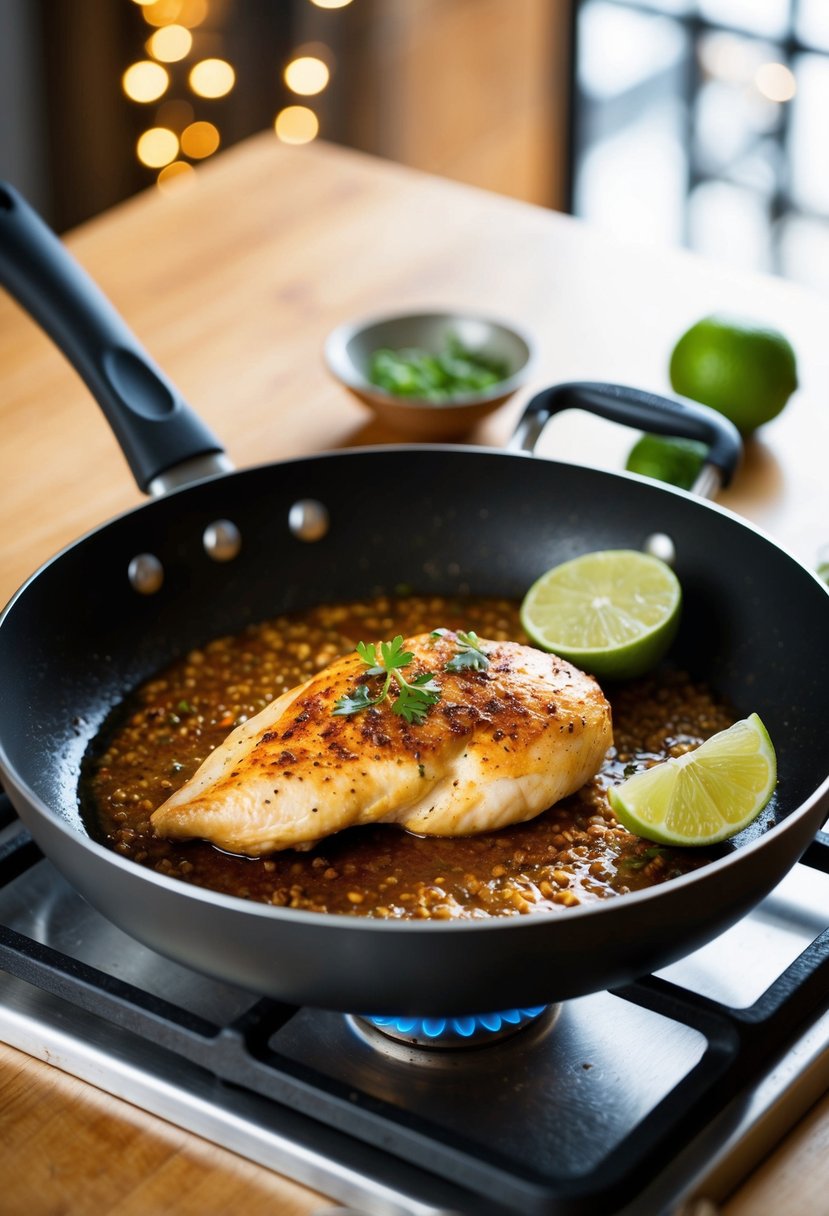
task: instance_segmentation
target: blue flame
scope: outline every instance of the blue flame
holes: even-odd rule
[[[453,1017],[435,1017],[379,1016],[367,1015],[366,1020],[379,1028],[421,1039],[436,1041],[456,1037],[467,1041],[477,1035],[482,1037],[500,1032],[505,1026],[518,1027],[540,1016],[548,1006],[543,1005],[531,1007],[510,1009],[493,1013]]]

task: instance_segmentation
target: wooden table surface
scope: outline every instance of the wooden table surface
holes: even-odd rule
[[[750,443],[734,485],[719,499],[765,528],[811,567],[829,541],[829,408],[828,305],[790,283],[731,270],[683,253],[617,243],[569,218],[322,144],[289,150],[264,133],[198,169],[193,187],[166,194],[149,191],[72,233],[67,242],[166,372],[224,441],[238,467],[343,446],[393,441],[397,439],[329,377],[320,358],[323,339],[337,323],[355,316],[420,307],[467,307],[513,319],[534,333],[541,353],[532,383],[469,437],[488,446],[504,443],[532,389],[577,378],[623,382],[665,392],[668,354],[681,331],[712,310],[741,313],[783,329],[797,350],[801,387],[782,415]],[[13,1050],[0,1045],[0,1210],[32,1216],[69,1212],[90,1216],[148,1213],[314,1213],[326,1200]],[[103,420],[80,380],[34,325],[5,296],[0,299],[0,420],[4,541],[0,555],[0,603],[46,558],[80,533],[142,500]],[[728,1216],[824,1216],[829,1192],[829,1098],[824,1098],[723,1207]],[[608,424],[573,414],[556,419],[541,442],[541,453],[620,468],[632,436]]]

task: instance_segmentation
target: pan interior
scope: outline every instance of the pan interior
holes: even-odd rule
[[[401,448],[343,453],[255,469],[196,485],[130,513],[86,537],[42,570],[11,604],[0,627],[0,674],[5,692],[0,709],[0,736],[8,766],[51,810],[79,829],[76,794],[79,759],[106,714],[136,684],[191,647],[254,622],[305,606],[409,588],[419,593],[520,596],[540,573],[561,561],[597,548],[641,548],[653,531],[667,532],[674,541],[685,606],[675,653],[678,662],[730,700],[740,713],[760,712],[776,745],[781,775],[776,813],[781,817],[802,803],[827,776],[823,730],[829,713],[829,651],[813,641],[824,636],[829,598],[820,583],[784,552],[738,519],[682,494],[613,474],[519,456],[471,449]],[[292,507],[308,499],[324,503],[331,523],[319,540],[301,540],[289,527]],[[241,532],[242,548],[232,561],[216,562],[204,551],[204,531],[218,520],[231,520]],[[146,552],[158,557],[165,573],[157,594],[138,595],[126,577],[130,560]]]

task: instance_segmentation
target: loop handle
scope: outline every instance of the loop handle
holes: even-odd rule
[[[694,489],[709,495],[730,482],[741,457],[742,445],[737,428],[722,415],[710,408],[683,398],[666,398],[635,388],[614,384],[587,382],[570,382],[542,390],[529,401],[508,445],[509,450],[533,452],[544,428],[553,416],[567,409],[580,409],[639,430],[700,441],[708,447],[706,460]]]

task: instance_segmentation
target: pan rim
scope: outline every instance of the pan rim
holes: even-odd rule
[[[762,527],[728,507],[679,487],[626,470],[613,470],[558,460],[522,450],[505,449],[478,444],[426,443],[391,443],[380,445],[346,447],[263,462],[206,476],[177,487],[156,498],[148,498],[98,523],[67,543],[39,564],[15,590],[0,611],[0,628],[26,589],[52,564],[102,531],[142,512],[155,510],[201,486],[227,480],[234,480],[251,473],[261,473],[270,469],[308,464],[317,461],[356,457],[366,458],[403,453],[440,453],[459,457],[478,456],[536,461],[553,469],[575,470],[593,476],[637,484],[659,497],[664,495],[676,497],[723,516],[757,536],[798,567],[828,595],[829,587],[814,571]]]
[[[274,921],[316,926],[325,924],[354,931],[426,934],[480,930],[499,932],[533,924],[549,924],[554,914],[441,921],[415,921],[372,918],[277,907],[191,885],[148,869],[120,856],[71,825],[34,792],[26,782],[19,779],[0,738],[0,774],[7,789],[15,791],[23,803],[33,807],[75,847],[92,852],[100,860],[115,864],[137,881],[148,882],[172,895],[187,895],[201,903]],[[358,455],[369,459],[399,453],[440,452],[464,459],[479,456],[538,460],[552,469],[576,470],[599,478],[637,483],[658,497],[672,494],[725,517],[767,542],[829,594],[829,590],[815,572],[760,527],[731,509],[684,490],[628,471],[607,470],[539,456],[523,451],[511,451],[480,445],[406,443],[336,449],[262,463],[199,479],[155,499],[145,501],[101,522],[61,548],[37,568],[14,593],[0,613],[0,629],[30,585],[50,566],[103,530],[142,511],[151,510],[196,487],[219,480],[277,468]],[[645,890],[630,892],[621,897],[625,905],[646,903],[669,889],[678,890],[724,872],[750,853],[769,846],[767,842],[789,832],[829,796],[829,773],[802,803],[756,839],[690,873]],[[607,915],[618,905],[616,897],[568,909],[563,923],[588,916]]]

